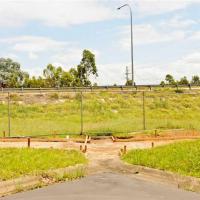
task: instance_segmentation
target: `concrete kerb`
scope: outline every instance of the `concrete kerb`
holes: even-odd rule
[[[162,170],[150,168],[142,166],[132,165],[125,163],[125,167],[128,172],[136,174],[143,174],[148,176],[151,177],[159,179],[162,181],[167,182],[171,184],[175,185],[179,188],[182,189],[196,192],[200,192],[200,178],[191,177],[189,176],[185,176],[170,172],[167,172]]]
[[[35,187],[41,183],[41,177],[33,176],[29,176],[25,177],[21,177],[13,180],[4,181],[0,182],[0,197],[10,194],[18,192],[20,190],[25,190],[30,189],[34,187]]]
[[[61,177],[69,177],[69,179],[72,179],[74,177],[80,177],[85,174],[87,165],[81,164],[77,164],[77,165],[59,169],[51,170],[42,173],[42,174],[34,176],[27,176],[21,177],[11,180],[5,181],[1,181],[0,184],[0,197],[15,193],[21,191],[23,191],[39,187],[51,184],[62,180]]]
[[[175,140],[173,141],[178,140],[176,141],[181,140],[193,140],[200,139],[200,136],[181,136],[177,137],[156,137],[158,138],[154,137],[148,138],[140,137],[136,138],[132,137],[133,138],[122,139],[115,137],[112,138],[113,142],[138,142],[142,141],[140,142],[145,141],[168,141],[172,140],[170,141]]]

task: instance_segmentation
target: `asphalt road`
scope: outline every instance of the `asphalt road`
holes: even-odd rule
[[[109,173],[105,173],[87,177],[83,179],[59,184],[52,185],[44,188],[26,192],[20,193],[6,197],[0,199],[3,200],[128,200],[132,199],[139,200],[200,200],[200,194],[180,190],[172,186],[165,185],[163,184],[136,178],[129,176]]]

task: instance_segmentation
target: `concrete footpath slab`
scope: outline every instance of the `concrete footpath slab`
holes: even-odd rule
[[[111,173],[102,173],[100,174],[93,175],[82,179],[64,183],[52,185],[47,187],[31,191],[20,193],[6,197],[0,199],[3,200],[61,200],[103,200],[129,200],[131,199],[142,200],[200,200],[200,194],[195,193],[181,190],[174,187],[156,182],[150,181],[137,177],[137,175],[123,175]]]

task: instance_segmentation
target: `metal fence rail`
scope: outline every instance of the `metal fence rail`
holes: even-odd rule
[[[148,85],[144,85],[126,86],[122,85],[114,86],[109,86],[111,85],[105,86],[98,86],[80,87],[69,87],[45,88],[22,88],[24,87],[18,88],[3,88],[2,86],[1,91],[4,92],[56,92],[54,91],[60,92],[67,91],[69,92],[88,91],[105,90],[122,90],[120,91],[127,90],[135,91],[146,90],[150,90],[161,88],[165,88],[184,89],[188,89],[193,90],[200,89],[200,85],[189,84],[187,85],[166,85],[162,86],[157,84],[152,84]]]

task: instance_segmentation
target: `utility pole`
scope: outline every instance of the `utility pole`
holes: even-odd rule
[[[80,76],[81,84],[81,114],[80,112],[81,116],[81,128],[80,135],[83,135],[83,90],[82,92],[83,86],[83,76],[82,65],[81,68],[81,78]]]
[[[126,73],[125,71],[126,83],[130,82],[129,81],[129,74],[132,74],[130,73],[129,73],[129,69],[127,65],[126,67]]]

